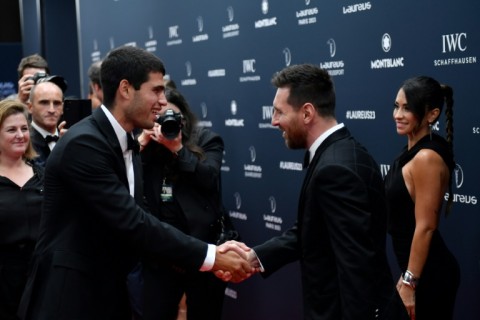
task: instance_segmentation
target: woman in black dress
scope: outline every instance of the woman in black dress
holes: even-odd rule
[[[26,283],[28,268],[38,235],[41,205],[43,201],[43,168],[33,163],[33,159],[36,155],[31,143],[28,122],[28,114],[25,107],[21,102],[14,100],[2,100],[0,104],[0,236],[0,319],[5,320],[18,319],[16,315],[20,299]]]
[[[398,282],[397,288],[411,319],[452,319],[456,295],[460,279],[460,273],[457,261],[445,244],[438,230],[438,225],[444,198],[448,198],[445,214],[449,213],[452,201],[451,178],[455,165],[453,157],[453,126],[452,122],[453,92],[451,88],[445,85],[441,85],[434,79],[422,76],[410,79],[404,82],[396,97],[393,115],[396,125],[397,133],[408,137],[407,145],[391,167],[385,179],[385,185],[389,217],[389,232],[392,237],[394,251],[400,268],[403,273]],[[432,127],[440,116],[444,103],[446,107],[446,139],[432,132]]]

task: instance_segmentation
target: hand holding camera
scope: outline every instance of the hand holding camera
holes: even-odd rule
[[[157,119],[157,123],[161,125],[161,131],[164,137],[170,140],[172,140],[176,138],[181,130],[183,126],[183,121],[182,123],[183,118],[180,112],[175,113],[173,109],[169,109]]]
[[[183,148],[181,130],[183,126],[183,116],[178,112],[171,109],[167,109],[166,112],[158,117],[154,126],[151,130],[144,129],[142,133],[138,138],[138,141],[142,149],[152,140],[163,145],[173,153],[176,153]]]

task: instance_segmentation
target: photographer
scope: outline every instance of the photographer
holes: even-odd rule
[[[35,85],[37,77],[46,76],[50,72],[49,70],[47,61],[44,58],[37,54],[34,54],[23,58],[20,62],[17,70],[19,78],[18,83],[18,94],[15,96],[8,97],[8,99],[12,99],[16,98],[26,105],[29,98],[31,89]]]
[[[161,220],[174,226],[187,234],[208,242],[216,242],[218,235],[217,221],[221,213],[220,176],[224,145],[221,137],[207,129],[198,127],[195,118],[183,96],[176,90],[167,88],[165,93],[168,103],[162,110],[153,130],[144,130],[138,138],[141,147],[144,172],[144,190],[151,213]],[[176,319],[180,300],[185,292],[187,299],[187,309],[188,319],[221,319],[224,294],[226,284],[209,273],[182,269],[175,265],[150,257],[145,257],[143,266],[144,286],[143,294],[144,298],[143,319]]]

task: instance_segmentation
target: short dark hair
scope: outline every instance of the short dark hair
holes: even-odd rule
[[[88,70],[88,76],[91,82],[100,86],[101,88],[101,75],[100,77],[101,65],[102,61],[100,60],[99,60],[92,63]]]
[[[272,84],[278,88],[290,88],[289,96],[287,102],[295,108],[299,108],[306,103],[312,103],[319,114],[324,117],[335,117],[335,105],[336,99],[333,81],[327,71],[313,64],[300,64],[287,67],[274,75],[272,79]]]
[[[108,108],[112,107],[119,84],[122,80],[126,80],[138,91],[142,84],[148,80],[151,72],[158,72],[165,75],[165,68],[163,62],[155,55],[141,48],[130,46],[122,46],[111,51],[103,61],[101,65],[101,83],[104,95],[104,105]]]
[[[17,70],[18,72],[19,79],[22,78],[24,70],[28,68],[36,68],[45,69],[46,73],[49,74],[50,72],[49,70],[47,61],[41,56],[37,54],[33,54],[26,57],[22,58],[20,62]]]

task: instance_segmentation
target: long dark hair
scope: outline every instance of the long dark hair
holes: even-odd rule
[[[198,129],[197,125],[198,121],[196,116],[191,110],[189,105],[183,95],[177,90],[171,87],[167,87],[165,90],[165,94],[168,102],[173,104],[178,107],[183,117],[182,137],[182,141],[183,145],[196,155],[200,159],[204,160],[204,152],[202,148],[198,146]]]
[[[454,102],[453,95],[453,90],[449,85],[441,84],[436,80],[427,76],[419,76],[407,80],[403,83],[402,88],[404,92],[410,109],[420,122],[422,121],[428,111],[438,108],[440,111],[439,116],[433,121],[435,122],[441,114],[443,109],[443,105],[445,105],[446,125],[446,138],[452,157],[454,156],[453,147],[453,106]],[[452,184],[451,182],[452,172],[450,172],[449,193],[449,197],[447,203],[446,214],[449,214],[451,208],[453,199],[452,192]]]

